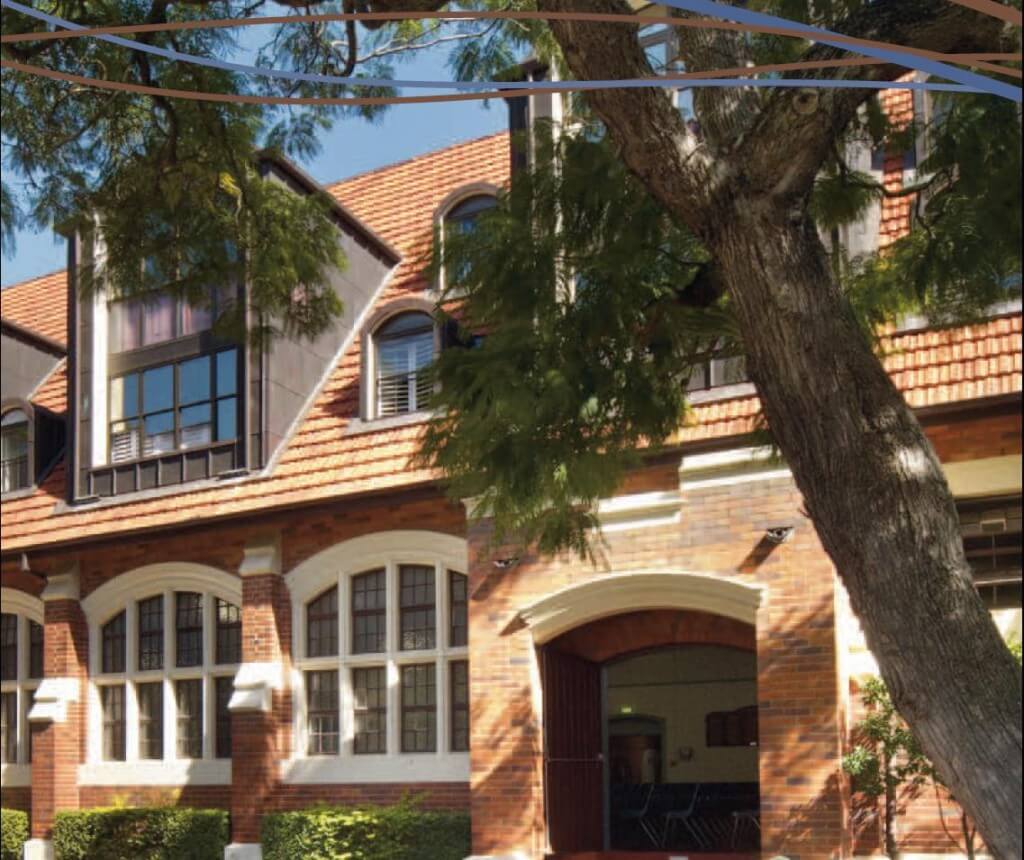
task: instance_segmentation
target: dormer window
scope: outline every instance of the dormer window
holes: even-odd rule
[[[494,208],[498,203],[491,188],[486,188],[487,193],[480,193],[482,189],[478,186],[474,189],[463,189],[447,199],[439,211],[440,241],[444,242],[446,237],[471,233],[476,227],[478,220],[483,213]],[[441,288],[448,290],[457,285],[459,273],[448,273],[442,270],[441,275]]]
[[[432,318],[425,313],[411,312],[392,317],[374,332],[376,375],[376,417],[385,417],[422,410],[428,407],[432,385],[427,369],[433,359],[435,351],[435,328]]]
[[[25,411],[18,409],[12,409],[3,414],[0,424],[0,491],[4,494],[29,487],[31,483],[31,470],[29,418]]]
[[[110,437],[110,462],[121,462],[233,440],[237,437],[237,349],[231,348],[207,355],[126,374],[111,380],[110,395],[111,414]]]
[[[208,331],[217,317],[217,296],[213,296],[213,305],[193,305],[182,299],[166,294],[160,294],[150,297],[118,301],[110,303],[110,350],[115,353],[130,351]]]

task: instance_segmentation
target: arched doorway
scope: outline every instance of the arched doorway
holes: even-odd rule
[[[712,834],[683,824],[687,790],[693,795],[697,783],[689,778],[671,787],[687,754],[666,714],[651,713],[652,704],[623,704],[617,679],[638,669],[628,661],[665,662],[708,667],[711,653],[742,654],[740,677],[703,678],[656,676],[653,684],[670,693],[672,687],[690,683],[741,681],[747,684],[739,707],[720,708],[722,725],[734,724],[731,744],[750,736],[737,734],[735,726],[745,708],[747,723],[756,727],[756,697],[755,618],[760,596],[756,588],[731,580],[694,574],[644,573],[605,577],[562,590],[520,611],[520,621],[533,628],[541,677],[544,762],[544,812],[549,845],[556,856],[621,848],[664,856],[678,845],[692,851],[742,851],[756,833],[757,813],[756,749],[745,751],[754,763],[742,773],[746,797],[736,799],[736,810],[722,806]],[[642,783],[626,782],[613,791],[610,746],[637,746]],[[631,727],[622,708],[646,719],[632,725],[632,740],[609,742],[616,732]],[[743,812],[742,827],[735,827],[731,811]],[[652,733],[654,721],[665,721],[663,734]],[[699,707],[713,698],[689,696]],[[649,692],[633,686],[631,696]],[[706,727],[700,742],[706,753]],[[708,713],[700,712],[702,726]]]

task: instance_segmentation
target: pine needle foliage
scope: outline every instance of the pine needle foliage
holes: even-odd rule
[[[727,306],[696,310],[681,303],[680,294],[708,259],[695,238],[674,222],[619,162],[609,145],[597,135],[578,134],[540,141],[534,169],[519,174],[494,209],[483,214],[472,231],[438,236],[431,265],[435,279],[444,281],[443,305],[454,309],[447,327],[463,347],[445,349],[435,364],[439,415],[428,428],[422,458],[445,472],[453,498],[475,498],[478,508],[494,518],[494,540],[536,546],[543,552],[567,549],[589,554],[597,499],[611,495],[627,468],[674,433],[684,419],[686,384],[695,362],[735,337]]]

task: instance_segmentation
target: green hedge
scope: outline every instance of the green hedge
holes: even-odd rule
[[[57,860],[222,860],[229,837],[228,812],[220,810],[160,807],[156,808],[106,808],[57,813],[54,824],[53,841]]]
[[[23,844],[29,839],[29,819],[27,813],[17,810],[2,808],[0,812],[0,860],[21,860],[23,849]]]
[[[274,813],[263,817],[261,833],[264,860],[335,860],[340,857],[350,860],[462,860],[470,854],[470,818],[465,813],[420,811],[409,800],[395,806],[347,808],[321,807],[301,811]]]

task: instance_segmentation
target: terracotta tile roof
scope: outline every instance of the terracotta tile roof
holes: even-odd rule
[[[0,316],[61,344],[67,344],[67,271],[61,270],[13,285],[0,291]]]
[[[50,374],[39,386],[31,397],[31,402],[58,414],[63,414],[67,408],[67,382],[66,359],[62,359]]]
[[[194,485],[163,496],[84,506],[58,514],[54,509],[64,495],[64,466],[58,466],[32,496],[4,504],[2,514],[3,552],[154,527],[181,525],[196,521],[415,485],[433,480],[437,476],[411,464],[423,429],[418,425],[356,433],[350,425],[358,410],[360,344],[354,341],[269,474],[232,484]],[[431,236],[435,209],[450,193],[465,184],[480,182],[502,185],[508,178],[508,136],[496,135],[455,146],[341,182],[328,190],[404,256],[378,305],[418,292],[426,285],[421,262]],[[1021,320],[1019,314],[975,326],[892,335],[885,343],[887,364],[913,405],[941,403],[1021,390]],[[694,408],[695,422],[679,432],[679,443],[749,433],[754,427],[760,410],[755,396],[698,405]],[[38,391],[37,400],[59,404],[64,387],[61,368]]]

